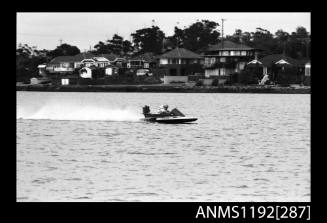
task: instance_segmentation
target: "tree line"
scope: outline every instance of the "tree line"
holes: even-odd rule
[[[221,41],[220,24],[216,22],[207,20],[199,20],[187,27],[181,28],[174,26],[174,35],[168,36],[157,26],[153,25],[149,27],[140,29],[131,34],[132,42],[115,33],[112,38],[104,41],[100,41],[94,45],[94,49],[89,51],[94,54],[115,54],[121,56],[129,56],[150,52],[156,55],[161,54],[176,47],[183,47],[197,53],[203,52],[208,45],[216,44]],[[228,35],[223,38],[226,40],[230,40],[237,43],[241,43],[262,50],[262,55],[277,54],[283,53],[296,59],[301,59],[310,58],[311,42],[311,35],[305,28],[300,26],[293,32],[289,33],[280,29],[274,34],[267,30],[259,27],[253,32],[244,32],[240,29],[236,29],[232,35]],[[58,56],[72,56],[81,52],[79,47],[64,43],[52,50],[37,50],[25,44],[20,44],[16,51],[16,72],[17,76],[29,76],[37,73],[37,64],[45,63]]]

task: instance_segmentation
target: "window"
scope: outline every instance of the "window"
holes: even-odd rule
[[[212,57],[211,59],[210,57],[210,64],[214,64],[216,62],[216,58]]]
[[[221,57],[220,60],[220,62],[226,62],[226,58],[225,57]]]
[[[247,54],[246,51],[241,51],[241,55],[244,56],[248,55]]]
[[[171,62],[171,64],[178,64],[178,59],[172,59]]]
[[[220,68],[220,75],[224,76],[225,74],[225,69],[224,68]]]
[[[169,63],[168,59],[160,59],[160,64],[168,64]]]
[[[222,54],[224,56],[229,56],[230,55],[229,51],[223,51]]]

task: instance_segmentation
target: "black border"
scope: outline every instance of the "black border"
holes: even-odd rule
[[[114,202],[103,203],[99,202],[78,203],[74,202],[65,203],[57,202],[49,203],[45,202],[27,203],[16,202],[16,150],[13,150],[15,158],[14,175],[12,182],[15,182],[15,187],[10,188],[14,190],[9,200],[13,201],[15,209],[16,216],[24,220],[38,220],[44,222],[48,219],[61,221],[64,220],[87,220],[93,222],[101,221],[112,222],[114,218],[119,222],[129,220],[134,222],[138,220],[152,222],[163,221],[170,222],[174,221],[199,222],[194,216],[199,205],[262,205],[266,206],[274,204],[277,205],[311,205],[312,209],[320,206],[312,205],[312,202],[302,202],[298,203],[288,202],[221,202],[217,203],[207,202]],[[32,6],[30,2],[26,2],[17,6],[13,14],[15,17],[15,25],[8,28],[16,27],[16,12],[77,12],[107,12],[107,11],[97,11],[97,9],[92,9],[87,5],[83,5],[83,2],[69,3],[54,2],[48,3],[52,6],[42,3],[38,3]],[[172,7],[173,3],[165,5],[157,9],[157,3],[150,3],[153,10],[144,11],[144,5],[149,4],[145,1],[140,4],[130,4],[126,9],[126,5],[115,12],[216,12],[207,9],[213,9],[214,7],[206,7],[209,3],[201,5],[192,5],[197,9],[189,10],[190,6]],[[251,1],[252,6],[246,5],[246,1],[236,7],[229,7],[229,11],[218,10],[224,8],[224,4],[218,3],[213,5],[219,6],[217,11],[222,12],[243,12],[253,12],[253,5],[259,4],[264,5],[263,10],[258,12],[279,12],[281,2],[273,2]],[[283,12],[311,12],[313,10],[305,3],[291,4],[292,10]],[[205,222],[245,222],[244,219],[221,220],[217,219],[206,219]],[[312,155],[317,153],[311,149],[311,178],[313,178],[313,170],[319,170],[320,168],[314,166]],[[16,94],[14,99],[6,98],[5,104],[7,105],[15,103],[14,108],[16,108]],[[313,193],[312,179],[311,181],[311,199],[314,200],[321,195]],[[6,92],[11,91],[9,84],[5,86],[9,88]],[[313,92],[318,93],[318,86]],[[10,38],[10,40],[16,40],[16,34],[14,38]],[[108,10],[112,9],[109,2]],[[317,112],[311,107],[312,113]],[[317,213],[317,211],[312,210],[312,213]],[[10,114],[15,114],[13,110]],[[260,221],[251,221],[255,223]],[[267,11],[268,7],[271,11]],[[12,33],[16,32],[16,28]],[[14,78],[14,74],[10,77]]]

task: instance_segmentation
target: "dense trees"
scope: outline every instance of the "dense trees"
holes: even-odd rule
[[[37,75],[38,74],[38,70],[37,66],[40,64],[44,63],[49,62],[49,58],[47,55],[48,51],[44,50],[39,51],[34,48],[29,46],[26,44],[23,45],[21,43],[16,51],[16,81],[27,81],[32,77]]]
[[[132,44],[130,41],[122,39],[124,38],[118,35],[119,34],[114,34],[114,35],[111,40],[107,40],[106,43],[105,43],[101,41],[93,47],[95,48],[94,54],[107,54],[112,53],[118,55],[123,55],[127,54],[133,50]]]
[[[257,28],[255,32],[243,32],[239,29],[236,30],[234,34],[226,37],[226,39],[239,43],[243,43],[252,47],[259,48],[263,50],[263,55],[275,54],[279,54],[283,53],[296,59],[310,58],[311,40],[310,42],[311,36],[304,27],[297,27],[296,31],[290,34],[280,29],[275,32],[275,34],[269,33],[271,32],[267,30],[262,28]]]
[[[63,43],[65,44],[62,44],[55,49],[49,52],[48,55],[53,58],[59,56],[73,56],[80,53],[80,49],[79,51],[78,47],[69,45],[70,44]]]
[[[133,42],[136,49],[141,53],[147,52],[151,52],[157,54],[158,54],[162,53],[163,49],[163,41],[165,37],[165,36],[164,32],[160,30],[160,28],[156,26],[153,26],[149,28],[145,28],[141,29],[135,31],[137,32],[131,34],[133,38]]]
[[[175,31],[173,36],[171,38],[175,44],[177,46],[181,46],[195,52],[202,50],[210,44],[214,44],[218,43],[218,39],[220,35],[220,33],[215,29],[220,25],[217,23],[212,21],[206,20],[202,20],[192,24],[189,27],[182,29],[175,27]]]

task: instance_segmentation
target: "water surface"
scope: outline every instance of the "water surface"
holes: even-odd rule
[[[17,92],[17,201],[24,201],[310,201],[310,95],[263,94],[149,93],[105,93]],[[187,115],[197,117],[198,121],[194,124],[159,124],[140,121],[142,106],[146,104],[153,108],[163,103],[169,104],[170,108],[177,107]]]

